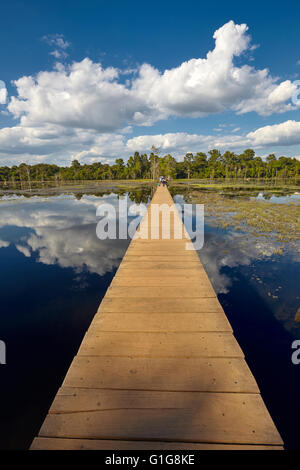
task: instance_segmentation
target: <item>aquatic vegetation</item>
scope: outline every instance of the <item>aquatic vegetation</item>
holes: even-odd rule
[[[205,208],[205,214],[210,222],[224,229],[230,226],[237,230],[249,233],[254,236],[271,237],[281,243],[291,243],[300,241],[300,205],[297,201],[278,204],[263,200],[254,200],[247,198],[229,198],[217,192],[205,192],[192,190],[184,197],[191,203],[197,203],[204,204]],[[275,252],[278,254],[282,254],[284,247],[280,245]]]

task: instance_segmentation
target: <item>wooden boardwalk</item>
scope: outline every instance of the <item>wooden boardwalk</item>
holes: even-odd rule
[[[185,239],[174,239],[174,229],[169,240],[162,239],[162,217],[156,222],[148,223],[152,205],[164,203],[174,208],[173,201],[167,188],[159,187],[155,193],[147,213],[140,225],[140,230],[159,228],[159,238],[154,240],[133,239],[80,347],[58,392],[37,437],[33,441],[30,449],[105,449],[109,450],[144,449],[281,449],[283,443],[261,397],[257,384],[246,363],[241,349],[233,335],[232,330],[195,250],[186,250],[186,243],[191,243],[175,208],[174,216],[185,235]]]

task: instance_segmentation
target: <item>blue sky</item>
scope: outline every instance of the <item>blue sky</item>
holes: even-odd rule
[[[0,59],[0,165],[42,162],[69,164],[75,157],[82,162],[111,161],[118,157],[125,159],[135,151],[148,152],[154,143],[162,154],[170,153],[181,159],[186,152],[207,151],[213,147],[239,152],[251,146],[261,157],[268,154],[300,156],[300,104],[296,99],[300,74],[299,23],[300,5],[288,0],[282,3],[251,1],[246,5],[236,1],[203,3],[196,1],[175,2],[99,1],[4,1],[1,2]]]

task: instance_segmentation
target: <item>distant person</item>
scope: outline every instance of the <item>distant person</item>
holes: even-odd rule
[[[164,176],[161,176],[160,178],[160,182],[162,185],[163,186],[167,185],[166,184],[166,180]]]

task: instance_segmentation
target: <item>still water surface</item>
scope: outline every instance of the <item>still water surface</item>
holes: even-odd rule
[[[109,202],[117,207],[119,195],[113,194],[72,194],[47,197],[34,196],[30,198],[9,196],[0,198],[0,339],[6,342],[8,364],[0,366],[1,395],[0,406],[0,441],[2,449],[20,449],[28,447],[39,428],[107,288],[128,246],[128,240],[99,240],[96,235],[96,209],[100,203]],[[299,281],[300,277],[299,253],[294,246],[277,256],[271,240],[251,239],[231,228],[225,230],[212,225],[206,220],[204,248],[199,253],[250,367],[258,383],[267,406],[288,448],[300,448],[299,428],[300,416],[299,394],[300,388],[300,365],[294,365],[291,360],[293,339],[300,339],[300,323],[295,320],[295,314],[300,305]],[[150,191],[129,193],[131,202],[148,202]],[[176,195],[175,202],[184,203],[183,196]]]

